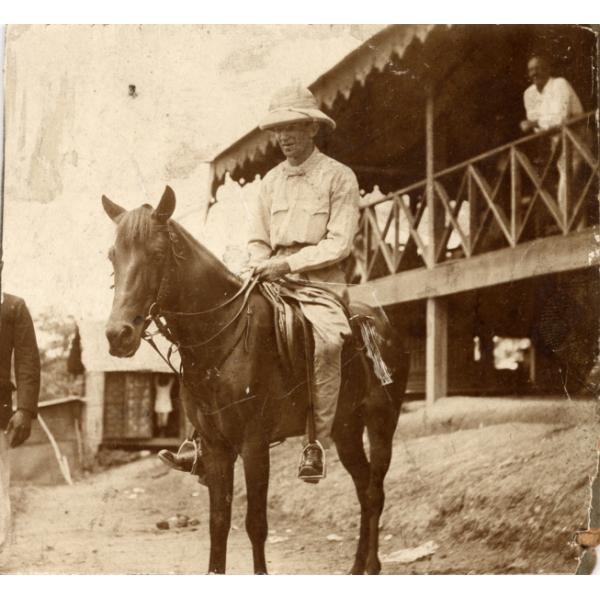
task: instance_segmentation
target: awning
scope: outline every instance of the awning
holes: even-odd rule
[[[586,108],[592,109],[598,101],[591,95],[595,38],[592,32],[581,27],[564,25],[452,25],[396,25],[383,29],[318,78],[310,87],[325,111],[337,121],[335,134],[321,131],[316,144],[328,155],[353,169],[365,194],[377,188],[383,193],[409,185],[425,177],[425,107],[428,92],[434,97],[435,169],[447,167],[513,140],[519,135],[518,123],[523,117],[523,91],[529,84],[526,73],[527,57],[537,48],[546,48],[555,61],[555,74],[567,77]],[[268,134],[255,128],[219,154],[213,161],[212,196],[227,174],[242,185],[264,174],[283,158]]]
[[[416,38],[423,42],[435,27],[444,28],[448,26],[422,25],[393,25],[383,29],[360,46],[309,86],[322,107],[329,110],[340,95],[347,101],[356,82],[363,86],[368,75],[375,70],[381,72],[386,66],[393,55],[401,57],[405,50]],[[227,172],[235,181],[252,178],[256,175],[263,175],[264,167],[257,164],[255,169],[248,168],[248,164],[257,161],[264,162],[264,158],[275,151],[270,134],[261,130],[257,127],[236,141],[216,156],[213,161],[213,173],[212,194],[222,184]]]

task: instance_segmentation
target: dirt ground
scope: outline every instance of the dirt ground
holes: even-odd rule
[[[420,403],[410,403],[401,417],[395,440],[395,452],[386,487],[386,506],[382,520],[380,556],[384,559],[397,550],[419,546],[431,541],[438,547],[433,555],[408,564],[384,562],[383,573],[574,573],[578,552],[570,543],[574,530],[586,527],[589,484],[597,463],[598,412],[591,401],[536,401],[456,398],[443,401],[429,411]],[[13,543],[8,561],[0,573],[205,573],[208,564],[208,492],[190,476],[166,470],[153,456],[82,479],[71,486],[16,486],[11,490],[15,515]],[[294,479],[299,447],[293,439],[272,450],[272,474],[269,501],[270,534],[267,549],[270,573],[340,574],[348,571],[354,554],[358,522],[357,503],[351,481],[335,455],[330,458],[328,479],[313,487]],[[245,493],[238,464],[232,529],[229,542],[228,573],[252,573],[250,545],[244,530]],[[161,531],[156,523],[179,514],[199,522]]]

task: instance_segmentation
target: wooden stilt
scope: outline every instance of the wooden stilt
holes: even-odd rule
[[[426,298],[426,401],[428,406],[447,394],[447,306],[445,298]],[[427,268],[433,269],[437,260],[437,242],[440,238],[444,223],[444,208],[435,201],[434,180],[435,166],[434,143],[434,93],[432,85],[427,85],[426,108],[425,112],[426,172],[426,196],[429,215]]]
[[[448,341],[447,302],[445,298],[428,298],[426,306],[426,403],[430,406],[438,399],[447,395],[448,367]]]

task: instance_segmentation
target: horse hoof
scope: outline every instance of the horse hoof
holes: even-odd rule
[[[381,562],[380,564],[379,561],[373,565],[367,565],[366,571],[367,575],[379,575],[381,571]]]

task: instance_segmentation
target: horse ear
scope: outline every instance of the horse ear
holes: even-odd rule
[[[175,195],[172,189],[167,185],[159,203],[153,213],[153,217],[162,222],[165,222],[170,219],[175,209],[176,203]]]
[[[108,216],[116,223],[119,221],[121,215],[125,212],[124,208],[111,201],[110,199],[103,195],[102,200],[103,207]]]

